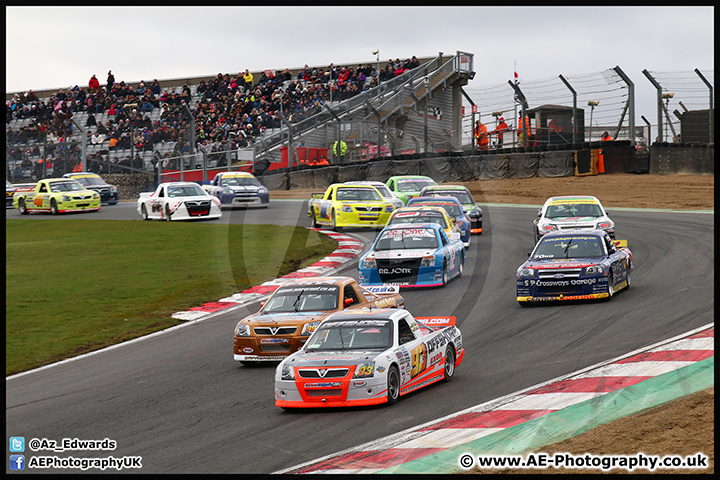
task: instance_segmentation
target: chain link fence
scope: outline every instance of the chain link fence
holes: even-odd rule
[[[142,150],[134,152],[130,149],[114,148],[100,145],[86,146],[87,158],[84,171],[105,175],[124,174],[146,174],[154,177],[156,181],[180,180],[190,171],[199,172],[204,180],[209,180],[207,171],[225,170],[241,170],[252,171],[254,166],[251,157],[252,153],[242,149],[224,149],[222,145],[204,145],[195,154],[185,153],[168,145],[161,144],[152,150]],[[24,183],[35,182],[41,178],[60,177],[66,173],[83,171],[82,164],[83,144],[75,141],[53,143],[29,141],[25,143],[7,144],[6,149],[6,178],[12,183]]]
[[[655,118],[641,117],[644,123],[635,126],[635,90],[640,86],[628,78],[619,67],[591,73],[527,80],[487,86],[466,86],[460,133],[462,150],[475,143],[473,128],[476,119],[488,126],[489,148],[522,147],[517,128],[519,116],[524,111],[531,124],[524,145],[562,144],[567,146],[597,140],[606,132],[615,140],[635,139],[638,146],[661,142],[711,144],[714,140],[714,71],[671,72],[643,71],[642,88],[656,89],[657,113]],[[146,173],[157,175],[158,170],[206,170],[210,168],[239,168],[268,148],[281,129],[271,128],[262,136],[230,137],[220,141],[208,142],[195,138],[193,126],[181,124],[173,140],[134,142],[144,124],[138,124],[115,144],[108,140],[92,143],[93,127],[83,128],[88,113],[77,112],[63,123],[63,137],[45,132],[29,118],[18,121],[8,116],[6,146],[6,178],[15,183],[28,182],[81,169],[85,158],[85,169],[101,174]],[[390,134],[387,128],[379,128],[374,118],[357,122],[358,148],[348,154],[361,161],[378,155],[370,147],[384,142]],[[332,145],[338,135],[332,115],[329,111],[318,142],[326,146]],[[509,126],[500,145],[497,129],[501,116]],[[148,124],[159,121],[163,113],[156,109],[142,121]],[[106,112],[97,116],[97,123],[113,120]],[[175,115],[190,120],[178,106]],[[381,150],[383,156],[404,153]],[[384,82],[378,88],[384,89],[393,82]],[[421,149],[416,140],[415,152]]]
[[[713,142],[714,136],[714,70],[695,70],[691,72],[664,72],[643,70],[643,73],[656,90],[657,113],[654,134],[654,140],[660,142],[691,143],[704,143]],[[650,120],[643,118],[650,125]]]
[[[490,148],[500,146],[495,132],[502,116],[511,130],[504,134],[503,147],[521,146],[518,130],[518,121],[524,105],[531,124],[529,139],[535,144],[562,142],[567,144],[599,140],[606,131],[614,140],[627,140],[634,138],[637,144],[649,145],[655,141],[663,141],[711,143],[714,137],[714,101],[713,97],[714,71],[674,72],[643,72],[648,79],[643,79],[644,85],[629,79],[619,67],[591,73],[553,77],[536,80],[519,80],[497,85],[465,87],[466,95],[462,127],[463,145],[472,144],[474,139],[473,122],[479,120],[486,125],[490,136]],[[658,114],[656,119],[641,118],[645,124],[631,125],[636,101],[634,91],[638,88],[658,88]],[[554,116],[565,117],[573,112],[574,107],[579,118],[568,123],[559,131],[550,125]],[[657,86],[648,84],[648,80],[657,82]]]

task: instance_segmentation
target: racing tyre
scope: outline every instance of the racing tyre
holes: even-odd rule
[[[144,221],[149,221],[150,219],[148,214],[146,208],[145,204],[142,204],[141,207],[141,216]]]
[[[50,208],[51,214],[56,215],[58,214],[58,209],[57,204],[55,199],[51,199]]]
[[[460,277],[463,275],[465,259],[465,255],[463,251],[462,257],[459,264],[458,269],[458,275],[456,276]]]
[[[452,345],[448,345],[446,349],[445,356],[445,364],[443,374],[443,382],[450,382],[454,374],[456,361],[455,351]]]
[[[447,284],[448,280],[447,264],[444,260],[443,266],[442,277],[442,284],[443,286]]]
[[[18,209],[21,215],[26,215],[29,213],[27,207],[25,203],[25,200],[21,198],[18,202]]]
[[[387,396],[388,404],[392,405],[396,403],[399,399],[400,387],[400,376],[397,367],[393,365],[388,371],[387,382]]]
[[[607,298],[608,301],[612,300],[614,292],[613,293],[614,285],[613,287],[614,282],[614,278],[613,273],[611,270],[608,276],[608,292],[609,296]]]
[[[311,214],[312,224],[313,228],[321,228],[321,226],[317,221],[317,212],[313,207]]]
[[[167,221],[171,221],[171,213],[169,208],[166,204],[165,209],[165,216],[164,220]]]

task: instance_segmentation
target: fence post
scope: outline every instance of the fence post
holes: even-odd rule
[[[621,70],[619,66],[615,66],[614,70],[628,86],[628,98],[626,107],[629,111],[629,125],[631,145],[635,146],[635,109],[634,88],[634,84],[628,76]],[[615,136],[617,140],[617,134],[620,130],[620,126],[622,123],[622,118]],[[623,110],[623,117],[625,113]]]
[[[662,114],[663,110],[662,95],[662,88],[658,82],[654,79],[647,69],[644,69],[642,72],[651,83],[655,87],[657,91],[657,109],[658,141],[663,143],[663,127]]]
[[[707,80],[697,68],[694,71],[701,79],[709,89],[709,142],[712,142],[714,138],[714,117],[713,113],[714,95],[713,87],[711,83],[707,81]]]
[[[577,143],[578,142],[577,138],[579,134],[579,131],[577,119],[577,93],[563,76],[561,73],[559,77],[561,80],[572,93],[573,101],[573,134],[572,143]]]

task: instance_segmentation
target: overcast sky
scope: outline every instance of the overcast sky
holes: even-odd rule
[[[641,70],[668,72],[714,70],[714,7],[688,7],[266,7],[41,7],[6,7],[6,92],[63,88],[76,85],[86,87],[92,73],[104,84],[109,70],[125,82],[227,73],[301,67],[305,64],[323,66],[333,63],[375,63],[377,57],[370,52],[379,49],[381,64],[391,58],[427,57],[464,51],[474,53],[476,77],[468,87],[502,84],[513,78],[514,64],[525,81],[594,73],[618,66],[635,82],[638,104],[654,97],[654,90]],[[651,105],[637,107],[637,114],[654,115]]]

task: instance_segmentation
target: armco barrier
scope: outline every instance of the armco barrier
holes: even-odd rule
[[[651,174],[714,174],[714,144],[704,145],[698,145],[687,147],[679,147],[674,144],[662,145],[664,144],[654,144],[650,150],[650,166],[649,170]]]
[[[423,164],[424,168],[424,174],[438,181],[447,182],[470,181],[476,178],[474,173],[463,158],[443,157],[445,158],[434,158],[425,160]],[[470,175],[465,175],[466,171]]]
[[[270,190],[284,190],[288,189],[288,176],[285,174],[266,174],[258,177],[262,184]]]
[[[362,163],[360,164],[354,164],[345,166],[341,166],[337,167],[337,177],[336,175],[337,182],[341,183],[349,181],[356,181],[363,180],[367,178],[368,167],[367,163]]]
[[[528,154],[509,154],[509,168],[512,178],[532,178],[538,176],[540,153],[530,153]]]
[[[264,175],[259,178],[268,189],[323,189],[335,182],[367,180],[386,182],[389,177],[400,175],[427,175],[441,183],[512,178],[563,177],[575,175],[575,152],[589,152],[590,144],[584,143],[579,150],[556,150],[504,153],[477,153],[469,155],[449,155],[424,158],[389,158],[339,166],[319,167],[291,172]],[[714,174],[714,144],[683,147],[658,145],[651,148],[649,173],[662,174]],[[593,141],[594,148],[603,147],[605,173],[635,173],[640,170],[634,147],[621,142],[609,142],[605,146]]]
[[[465,157],[466,164],[471,171],[473,175],[473,179],[487,179],[488,175],[487,170],[487,164],[486,160],[483,156],[477,155],[473,155],[471,156]]]
[[[397,161],[393,161],[392,164],[394,171],[394,175],[426,175],[426,169],[424,166],[427,160],[411,159],[412,160]],[[447,162],[448,158],[443,158],[441,159]]]
[[[604,173],[608,174],[628,172],[636,172],[638,169],[638,164],[634,146],[627,145],[611,148],[602,148],[602,155],[604,158]]]
[[[312,189],[316,188],[314,177],[314,169],[303,169],[305,170],[292,171],[288,173],[288,177],[289,181],[290,189]]]
[[[387,160],[376,160],[368,163],[368,168],[367,172],[368,180],[373,181],[379,181],[386,182],[388,178],[394,175],[394,170],[392,166],[393,161]]]
[[[470,181],[474,180],[476,178],[472,169],[467,160],[467,157],[450,157],[449,161],[455,176],[456,180],[461,182]]]
[[[320,168],[314,170],[315,174],[314,176],[315,188],[322,189],[331,184],[339,181],[339,170],[343,167],[331,166],[329,167]]]
[[[542,152],[540,155],[538,170],[538,177],[559,177],[572,176],[574,173],[574,151],[550,151],[548,152]]]

